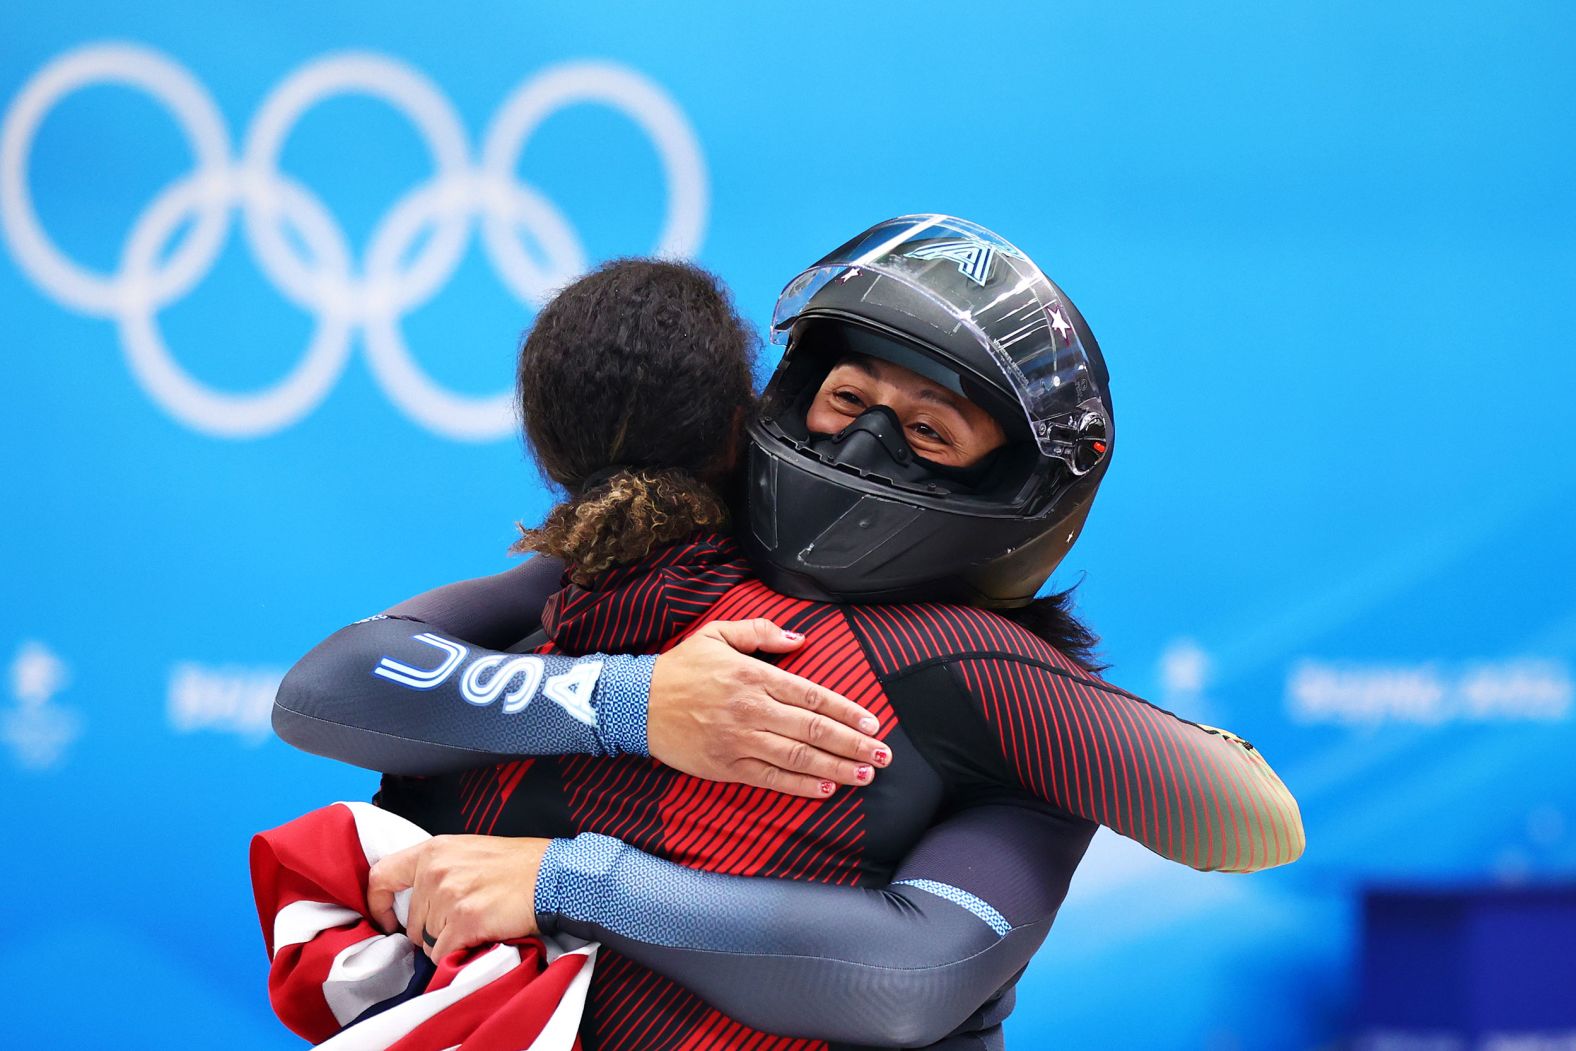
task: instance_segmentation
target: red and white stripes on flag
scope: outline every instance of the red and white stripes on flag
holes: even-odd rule
[[[349,801],[319,809],[253,838],[250,860],[254,892],[271,965],[269,980],[270,999],[277,1016],[296,1034],[335,1051],[568,1051],[579,1048],[578,1029],[597,949],[594,943],[570,946],[535,937],[450,953],[423,986],[416,981],[417,951],[405,934],[383,935],[366,914],[367,873],[379,859],[429,838],[418,826],[369,804]],[[409,890],[396,898],[396,913],[404,923],[409,899]]]

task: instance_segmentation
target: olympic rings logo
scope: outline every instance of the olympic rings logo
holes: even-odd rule
[[[580,62],[553,66],[515,89],[500,106],[482,139],[479,164],[473,164],[465,130],[448,99],[420,72],[387,56],[363,52],[332,54],[300,67],[277,85],[256,114],[237,158],[214,100],[190,72],[156,51],[130,44],[96,44],[65,53],[25,84],[0,125],[0,224],[20,265],[44,291],[67,308],[114,320],[133,375],[151,397],[180,421],[206,435],[248,439],[274,433],[303,419],[325,399],[349,360],[355,334],[361,332],[372,373],[391,401],[417,423],[447,438],[480,441],[506,436],[513,427],[509,393],[467,397],[440,386],[414,362],[402,334],[401,319],[443,289],[470,245],[473,221],[479,217],[483,248],[508,289],[523,302],[539,306],[551,292],[586,269],[585,251],[567,219],[547,198],[516,176],[516,165],[538,125],[564,106],[598,103],[626,115],[654,144],[667,183],[667,213],[653,253],[687,257],[700,245],[707,213],[707,173],[696,136],[679,108],[658,85],[627,68],[608,63]],[[136,219],[112,275],[90,270],[63,254],[42,228],[28,185],[30,151],[42,121],[66,96],[94,84],[120,84],[140,90],[168,108],[192,146],[196,168],[161,190]],[[162,336],[157,314],[190,292],[209,272],[228,239],[231,216],[238,209],[247,243],[262,271],[286,299],[315,316],[315,327],[305,354],[283,379],[267,389],[239,394],[208,389],[179,365]],[[382,216],[359,260],[320,197],[278,169],[279,156],[295,124],[313,106],[343,93],[368,95],[403,113],[422,138],[435,166],[431,180],[407,192]],[[542,258],[533,257],[518,235],[527,230]],[[170,239],[184,228],[190,232],[168,253]]]

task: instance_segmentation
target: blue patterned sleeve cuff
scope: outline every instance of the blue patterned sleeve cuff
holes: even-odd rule
[[[564,914],[573,914],[576,900],[594,895],[600,880],[608,873],[624,844],[617,839],[593,833],[583,833],[571,839],[559,838],[551,841],[540,863],[534,894],[534,908],[543,927],[550,932],[557,917]]]
[[[602,670],[595,689],[594,702],[596,717],[595,732],[602,754],[611,756],[622,755],[649,756],[647,725],[651,682],[656,656],[613,655],[602,657]]]

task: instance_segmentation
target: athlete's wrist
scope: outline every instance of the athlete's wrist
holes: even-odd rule
[[[555,934],[560,917],[590,921],[594,919],[593,912],[602,895],[603,882],[618,854],[625,846],[620,840],[595,833],[582,833],[572,838],[557,838],[550,841],[539,863],[533,895],[533,903],[542,933]]]
[[[595,688],[594,701],[597,739],[605,755],[650,755],[647,733],[651,684],[656,657],[633,655],[601,656],[602,669]]]

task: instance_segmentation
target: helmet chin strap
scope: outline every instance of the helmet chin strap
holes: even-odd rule
[[[956,494],[973,491],[992,468],[1000,450],[994,450],[976,463],[965,467],[945,465],[919,456],[908,443],[896,413],[889,406],[877,405],[868,409],[835,435],[811,432],[809,446],[823,462],[846,467],[901,483],[938,485]]]

